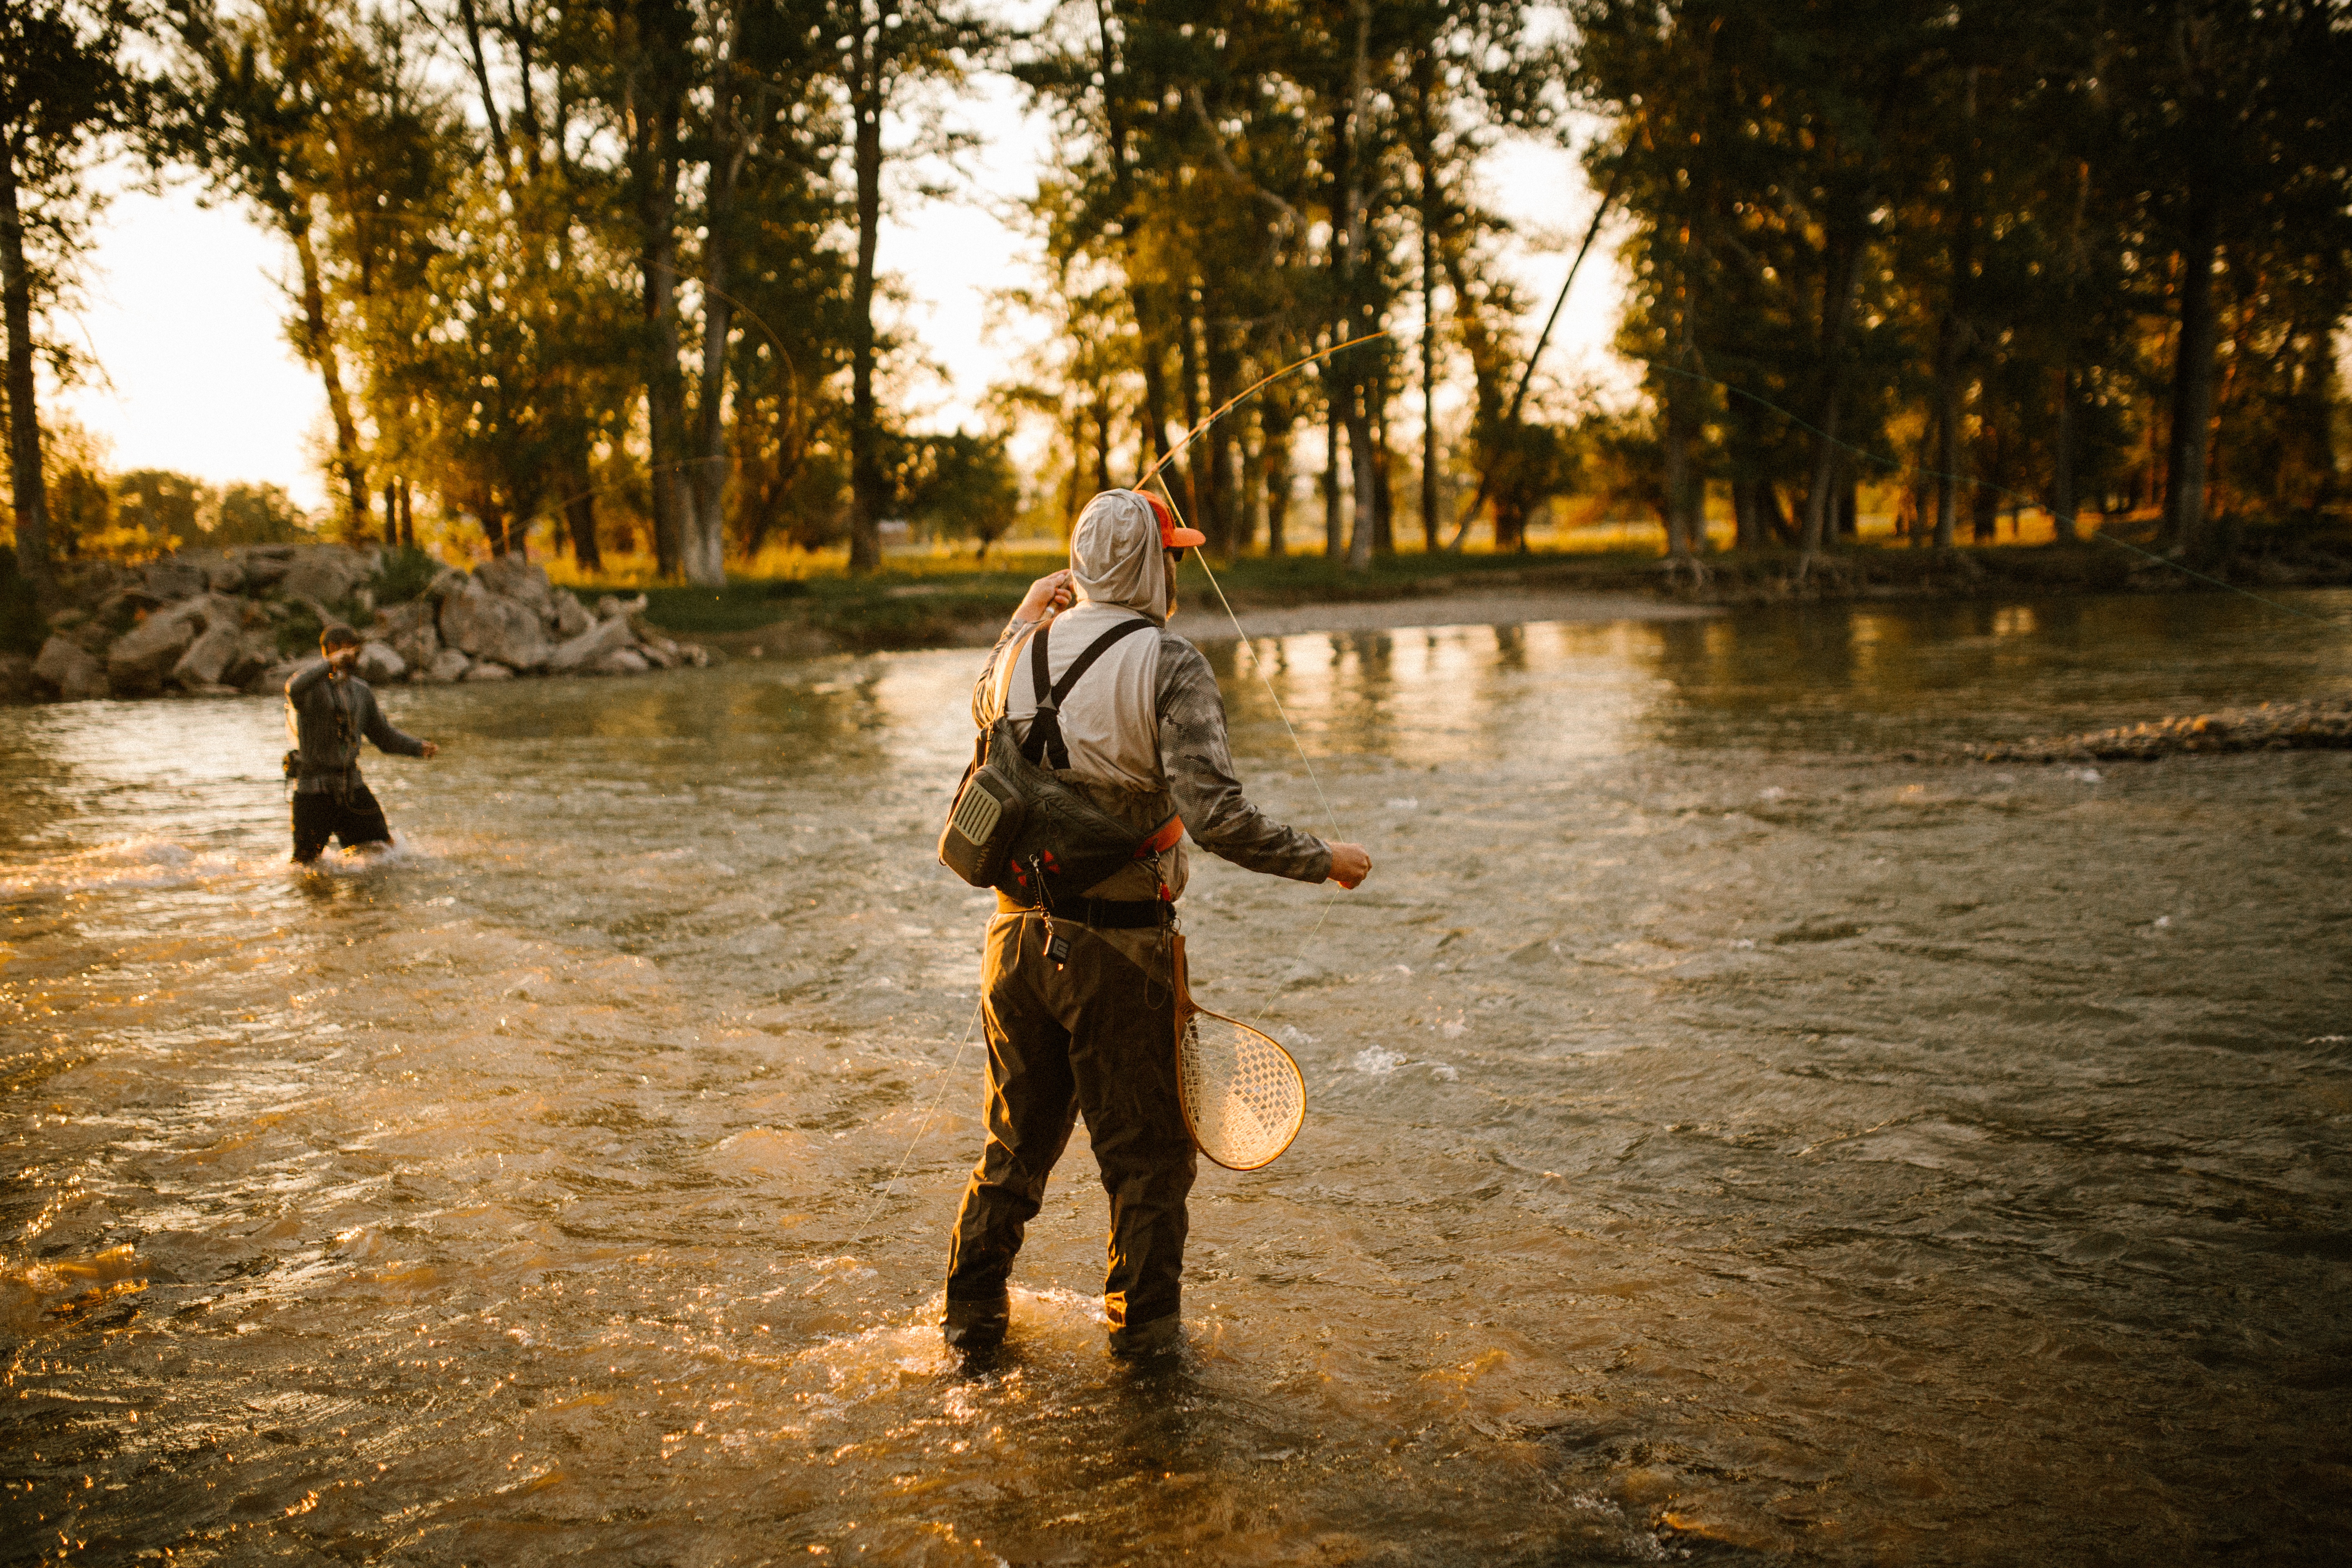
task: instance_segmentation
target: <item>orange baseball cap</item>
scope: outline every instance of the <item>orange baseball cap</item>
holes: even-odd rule
[[[1179,525],[1171,509],[1161,497],[1140,491],[1150,505],[1158,521],[1163,549],[1176,549],[1200,546],[1205,543],[1205,535],[1197,530]]]

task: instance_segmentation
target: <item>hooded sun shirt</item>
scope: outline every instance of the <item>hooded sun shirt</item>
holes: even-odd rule
[[[1047,668],[1055,680],[1108,629],[1140,616],[1160,629],[1116,641],[1072,689],[1058,710],[1071,766],[1058,774],[1139,833],[1150,833],[1176,811],[1194,843],[1248,868],[1312,882],[1328,876],[1330,852],[1321,839],[1268,819],[1247,801],[1234,773],[1223,705],[1213,671],[1196,648],[1165,626],[1174,588],[1155,512],[1141,494],[1120,489],[1100,493],[1083,510],[1073,534],[1069,559],[1078,602],[1051,621]],[[1028,645],[1039,623],[1015,620],[1007,626],[974,693],[974,721],[985,729],[1002,708],[1024,739],[1036,707]],[[1180,893],[1187,878],[1181,846],[1161,859],[1158,876],[1146,865],[1120,871],[1088,892],[1100,899],[1139,900],[1155,897],[1160,882]]]

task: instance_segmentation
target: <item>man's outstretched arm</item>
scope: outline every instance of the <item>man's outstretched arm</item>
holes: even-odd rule
[[[371,691],[365,694],[366,712],[363,719],[362,732],[382,751],[389,753],[429,758],[438,751],[433,743],[411,736],[393,727]]]
[[[1234,771],[1223,700],[1212,669],[1198,650],[1180,637],[1163,634],[1159,668],[1159,734],[1162,770],[1187,831],[1201,847],[1248,869],[1313,883],[1333,879],[1352,889],[1370,871],[1370,859],[1359,845],[1331,843],[1269,818],[1248,801]]]

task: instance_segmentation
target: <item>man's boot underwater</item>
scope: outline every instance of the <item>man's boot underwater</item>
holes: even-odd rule
[[[968,1355],[994,1349],[1002,1343],[1009,1324],[1009,1300],[1005,1297],[968,1300],[948,1298],[941,1326],[943,1338],[949,1349]]]

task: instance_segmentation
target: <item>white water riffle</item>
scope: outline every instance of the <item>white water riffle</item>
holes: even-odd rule
[[[1704,619],[1284,636],[1257,644],[1341,822],[1379,867],[1352,896],[1256,879],[1204,860],[1185,911],[1196,993],[1286,1041],[1308,1078],[1306,1132],[1265,1173],[1203,1172],[1194,1204],[1183,1359],[1133,1373],[1101,1353],[1102,1199],[1080,1131],[1030,1233],[1003,1362],[960,1375],[933,1330],[948,1220],[978,1139],[977,940],[989,903],[932,863],[939,818],[968,751],[969,651],[384,694],[393,721],[444,754],[365,763],[402,844],[383,864],[288,868],[276,702],[95,703],[0,713],[0,1331],[8,1340],[0,1541],[86,1542],[92,1560],[611,1563],[1603,1562],[1727,1553],[1858,1563],[2315,1558],[2339,1524],[2352,978],[2346,969],[2352,753],[2296,752],[2067,769],[1905,763],[1890,756],[2344,690],[2352,675],[2352,595],[2309,595],[2310,623],[2225,598],[1792,610]],[[1267,698],[1230,645],[1216,649],[1248,784],[1266,806],[1320,829],[1320,805]]]

